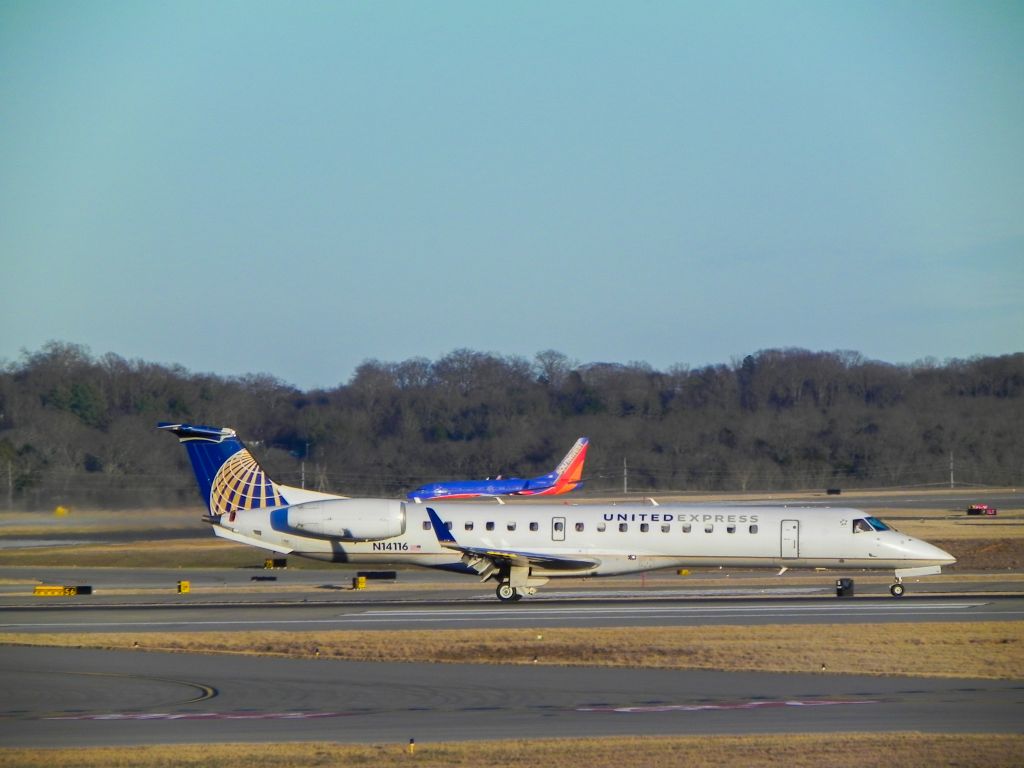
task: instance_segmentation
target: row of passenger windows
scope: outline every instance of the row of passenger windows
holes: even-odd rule
[[[639,524],[639,530],[644,533],[654,530],[659,530],[663,533],[670,533],[673,526],[668,523],[652,524],[644,522]],[[680,523],[680,531],[685,534],[693,531],[690,523]],[[629,523],[622,522],[617,524],[617,530],[624,533],[629,531]],[[554,526],[554,532],[563,532],[565,528],[565,523],[555,521]],[[601,522],[595,525],[594,530],[601,532],[608,530],[607,523]],[[496,523],[487,521],[483,526],[486,531],[496,531]],[[735,534],[739,527],[734,524],[730,524],[725,527],[726,533]],[[758,524],[751,524],[747,526],[747,532],[751,534],[758,534]],[[506,524],[506,531],[517,531],[518,523],[511,521]],[[529,529],[532,533],[541,530],[538,522],[529,522]],[[464,523],[464,531],[472,531],[476,528],[474,522],[468,521]],[[586,523],[576,522],[573,529],[578,532],[584,532]],[[714,524],[706,523],[702,526],[706,533],[712,533],[715,528]],[[431,521],[423,521],[423,530],[431,530]],[[453,528],[452,522],[446,522],[445,526],[449,530]]]

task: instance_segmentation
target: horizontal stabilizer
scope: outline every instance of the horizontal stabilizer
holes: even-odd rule
[[[156,428],[168,431],[178,436],[180,440],[197,439],[213,440],[218,442],[224,439],[236,436],[235,430],[218,427],[160,422]]]

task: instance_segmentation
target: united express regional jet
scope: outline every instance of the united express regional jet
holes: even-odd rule
[[[558,495],[574,490],[583,485],[581,478],[589,442],[588,438],[580,437],[552,473],[530,479],[517,478],[437,482],[422,486],[408,493],[406,497],[417,502],[434,499],[462,499],[492,496],[515,495],[531,496],[536,495]]]
[[[864,511],[848,508],[704,505],[625,506],[621,505],[499,505],[480,503],[412,504],[399,500],[343,497],[281,485],[272,481],[230,428],[161,423],[157,426],[176,435],[186,448],[208,513],[204,518],[219,537],[282,554],[293,554],[317,560],[378,566],[412,565],[469,573],[497,582],[496,597],[505,602],[529,596],[552,578],[620,575],[660,569],[702,566],[894,570],[893,597],[904,595],[903,578],[937,574],[956,559],[938,547],[898,532]]]

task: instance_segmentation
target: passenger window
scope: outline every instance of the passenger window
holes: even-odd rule
[[[531,522],[529,526],[530,531],[534,531],[535,532],[539,530],[539,524],[536,522]]]
[[[464,527],[466,531],[472,531],[474,528],[474,523],[470,521],[466,522]]]
[[[495,528],[495,523],[493,522],[487,522],[485,525],[486,530],[489,531],[493,531]]]
[[[564,523],[560,521],[556,521],[554,525],[554,530],[558,532],[562,532],[564,529]]]
[[[451,530],[454,524],[450,521],[446,521],[444,524],[447,530]]]
[[[670,531],[670,525],[668,524],[662,524],[661,527],[661,531],[664,533],[669,533]]]
[[[681,527],[682,532],[685,534],[691,533],[692,527],[690,523],[684,523]]]
[[[579,522],[575,524],[575,530],[578,532],[583,532],[584,530],[584,523],[580,522]]]
[[[627,532],[628,530],[628,524],[626,523],[620,523],[618,528],[620,532]]]
[[[422,525],[423,531],[427,531],[431,530],[431,524],[429,520],[427,521],[423,521]]]
[[[642,523],[640,527],[641,532],[645,533],[649,531],[649,524],[647,523]]]
[[[753,524],[749,526],[749,533],[754,534],[758,533],[758,525],[754,524]]]
[[[510,531],[515,531],[517,526],[515,522],[510,522],[508,523],[507,524],[507,530]]]
[[[704,529],[706,533],[712,533],[714,529],[714,528],[713,524],[706,524]]]
[[[606,525],[603,521],[597,525],[596,530],[599,532],[605,532],[606,530]]]
[[[730,525],[728,526],[727,527],[727,533],[732,534],[736,533],[736,526],[734,525]]]

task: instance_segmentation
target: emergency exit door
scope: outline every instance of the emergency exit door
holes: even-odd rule
[[[565,541],[565,517],[554,517],[552,520],[552,541]]]

